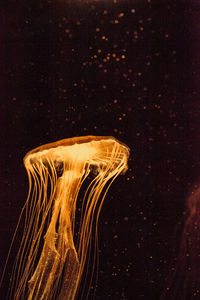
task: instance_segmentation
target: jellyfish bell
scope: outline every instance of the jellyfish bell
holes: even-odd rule
[[[65,139],[38,147],[27,153],[24,159],[24,164],[28,174],[29,182],[29,191],[27,200],[23,209],[25,213],[25,224],[22,240],[12,273],[10,292],[10,299],[50,299],[75,299],[87,258],[88,249],[90,248],[93,223],[95,224],[95,249],[97,253],[97,225],[100,211],[106,194],[111,184],[118,175],[126,171],[129,154],[129,147],[112,137],[105,137],[87,136]],[[79,232],[77,240],[75,245],[74,239],[76,204],[79,192],[84,181],[92,173],[93,177],[86,190],[82,202],[82,208]]]
[[[184,215],[184,219],[179,224],[177,227],[179,230],[175,240],[177,242],[178,240],[178,249],[175,257],[172,262],[172,266],[170,267],[168,276],[166,277],[165,284],[163,291],[161,295],[160,300],[177,300],[200,299],[200,236],[199,232],[200,224],[200,187],[195,185],[190,192],[190,195],[186,199]],[[181,227],[181,233],[180,230],[180,225]]]

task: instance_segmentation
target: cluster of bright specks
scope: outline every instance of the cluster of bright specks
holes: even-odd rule
[[[60,47],[60,54],[56,58],[56,62],[60,67],[61,71],[65,64],[67,67],[69,63],[72,72],[71,77],[78,77],[77,71],[85,78],[80,78],[67,88],[69,81],[65,82],[65,80],[61,83],[66,85],[66,88],[61,87],[60,91],[67,93],[71,88],[76,87],[87,93],[88,98],[93,97],[90,94],[100,89],[104,91],[109,90],[114,86],[120,88],[117,93],[124,94],[129,86],[129,98],[134,88],[141,84],[137,81],[143,81],[143,74],[146,68],[151,67],[152,53],[148,51],[145,55],[145,63],[142,56],[142,63],[136,48],[137,43],[140,43],[140,46],[144,45],[145,36],[152,36],[151,17],[140,18],[137,13],[136,9],[129,6],[128,9],[121,6],[111,7],[108,9],[104,9],[99,5],[91,4],[84,8],[88,17],[79,14],[75,17],[74,15],[69,17],[63,16],[58,19],[58,26],[60,33],[58,38]],[[138,100],[142,100],[142,96],[138,96]],[[125,90],[122,85],[128,85]],[[71,53],[68,51],[71,47]],[[57,60],[60,55],[60,61]],[[73,76],[74,72],[77,75]],[[66,96],[62,95],[59,98]]]

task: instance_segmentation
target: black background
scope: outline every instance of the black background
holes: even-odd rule
[[[102,210],[99,225],[99,237],[100,259],[98,285],[94,299],[159,299],[170,265],[176,257],[181,228],[185,210],[185,201],[199,179],[199,114],[200,110],[199,93],[199,29],[200,7],[197,1],[115,1],[83,2],[61,0],[25,1],[8,0],[0,9],[1,61],[1,98],[0,102],[1,142],[1,201],[0,205],[1,227],[1,242],[0,246],[1,266],[3,267],[20,212],[26,198],[28,183],[23,163],[23,158],[26,152],[40,145],[69,137],[87,135],[98,135],[113,136],[128,145],[131,149],[128,172],[123,176],[119,176],[109,191]],[[3,290],[3,300],[7,289],[9,274],[20,240],[20,231],[7,268]]]

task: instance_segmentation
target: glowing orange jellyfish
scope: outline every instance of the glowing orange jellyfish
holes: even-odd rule
[[[96,235],[99,215],[105,196],[111,184],[116,177],[127,170],[127,162],[129,155],[129,148],[112,137],[103,137],[88,136],[66,139],[62,140],[39,147],[31,151],[25,156],[24,161],[29,180],[29,191],[27,200],[23,209],[25,213],[25,225],[22,240],[13,270],[10,291],[11,299],[26,299],[30,300],[55,299],[74,299],[80,282],[87,257],[87,251],[90,246],[93,220],[95,223],[95,229]],[[91,171],[95,176],[87,188],[83,201],[81,223],[76,248],[74,244],[74,231],[76,203],[80,188]]]
[[[187,199],[186,204],[187,213],[183,227],[180,244],[178,256],[174,264],[171,268],[169,277],[167,280],[166,286],[160,299],[163,300],[185,300],[200,299],[200,237],[199,233],[200,225],[200,188],[196,188]]]

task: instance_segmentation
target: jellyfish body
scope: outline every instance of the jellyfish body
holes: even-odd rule
[[[45,299],[74,299],[76,295],[83,272],[88,250],[90,246],[93,222],[97,233],[97,225],[100,211],[109,186],[118,175],[126,171],[129,152],[128,147],[111,137],[101,137],[87,136],[75,138],[66,139],[39,147],[29,152],[23,160],[29,177],[29,194],[23,210],[25,217],[25,225],[22,240],[12,273],[10,293],[12,299],[40,300]],[[91,172],[95,176],[87,188],[83,199],[80,226],[76,245],[74,245],[74,235],[75,215],[77,198],[82,184]],[[97,235],[94,240],[97,242]]]
[[[185,300],[200,299],[200,236],[199,232],[200,224],[200,188],[196,188],[186,200],[186,209],[187,213],[184,221],[183,228],[181,235],[179,250],[177,258],[175,262],[171,268],[169,275],[166,281],[166,286],[161,296],[160,300]]]

